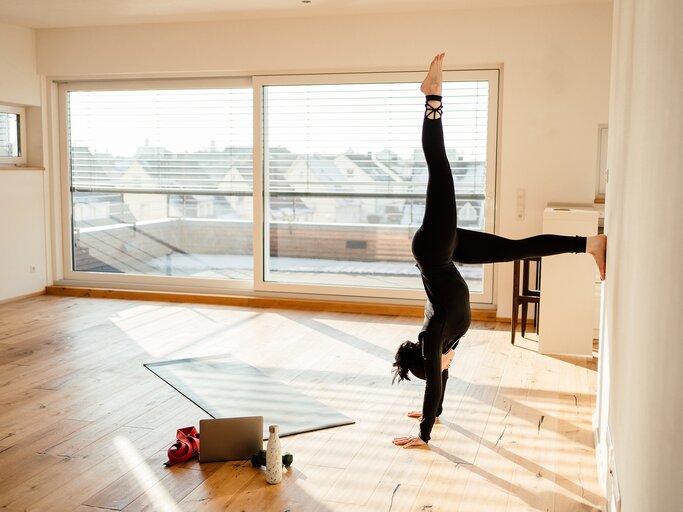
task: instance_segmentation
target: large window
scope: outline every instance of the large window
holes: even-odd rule
[[[64,83],[59,87],[62,121],[65,213],[64,276],[68,281],[122,283],[127,287],[141,285],[182,291],[240,288],[265,292],[300,293],[412,299],[423,298],[422,284],[411,254],[411,240],[423,217],[427,171],[420,141],[425,99],[418,90],[422,72],[336,75],[258,77],[239,79],[81,83]],[[445,72],[444,125],[447,151],[455,181],[459,226],[470,229],[492,231],[496,152],[498,74],[497,70]],[[460,266],[476,302],[492,301],[491,266]]]
[[[253,205],[252,152],[252,93],[251,88],[135,89],[133,90],[72,90],[67,93],[68,147],[72,212],[72,271],[214,278],[253,279],[252,234]]]
[[[265,80],[262,88],[263,136],[262,159],[265,192],[263,281],[266,285],[278,283],[368,288],[421,290],[422,284],[411,253],[412,236],[421,223],[424,211],[427,170],[421,146],[421,127],[425,100],[419,91],[419,84],[406,77],[392,81],[381,75],[374,75],[375,83],[314,83],[317,77],[310,77],[300,84],[282,83],[284,79]],[[497,84],[493,73],[450,73],[444,86],[444,127],[447,151],[455,182],[459,227],[481,231],[493,227],[486,209],[491,200],[494,175]],[[485,296],[485,274],[483,265],[460,266],[473,294]]]

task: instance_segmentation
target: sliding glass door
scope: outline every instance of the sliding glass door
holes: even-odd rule
[[[259,292],[367,297],[410,300],[423,298],[422,284],[411,254],[411,241],[424,213],[427,170],[420,139],[424,100],[418,89],[423,73],[376,73],[365,74],[259,77],[236,79],[63,83],[60,87],[64,175],[63,253],[65,281],[188,291],[241,289]],[[468,229],[493,231],[498,94],[498,70],[445,72],[443,123],[447,150],[455,182],[459,225]],[[476,302],[490,302],[493,294],[491,266],[460,266]]]
[[[154,88],[155,84],[142,89],[116,90],[70,90],[65,93],[68,136],[68,161],[72,211],[71,270],[77,272],[253,280],[252,233],[253,229],[252,92],[250,87],[220,88]]]
[[[367,289],[384,295],[393,290],[421,290],[422,284],[411,254],[412,236],[421,223],[424,211],[427,170],[421,146],[421,126],[425,100],[419,91],[419,83],[406,76],[374,75],[370,77],[353,77],[354,82],[338,81],[340,77],[297,77],[297,84],[279,77],[262,80],[261,95],[263,136],[262,151],[264,206],[263,284],[265,288],[276,289],[317,286]],[[476,230],[492,229],[492,219],[487,210],[492,199],[495,170],[495,138],[497,107],[497,75],[490,72],[450,73],[444,86],[444,127],[447,151],[456,186],[459,227]],[[485,296],[485,272],[482,264],[459,267],[474,295]]]

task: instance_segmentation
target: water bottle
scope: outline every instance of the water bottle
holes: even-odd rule
[[[278,425],[269,425],[269,436],[267,444],[266,457],[266,481],[270,484],[276,484],[280,483],[282,479],[283,469],[282,454],[279,436],[279,429]]]

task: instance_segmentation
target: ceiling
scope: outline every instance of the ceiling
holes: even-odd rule
[[[473,8],[520,7],[524,6],[593,3],[612,3],[610,0],[306,0],[0,0],[0,23],[35,28],[47,28],[181,22],[213,21],[234,19],[312,16],[330,16],[346,14],[361,14],[414,11],[425,12],[423,20],[432,19],[439,25],[436,11]]]

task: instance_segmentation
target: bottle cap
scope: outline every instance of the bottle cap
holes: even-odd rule
[[[269,432],[272,433],[278,433],[279,429],[278,425],[270,425],[269,428]]]

